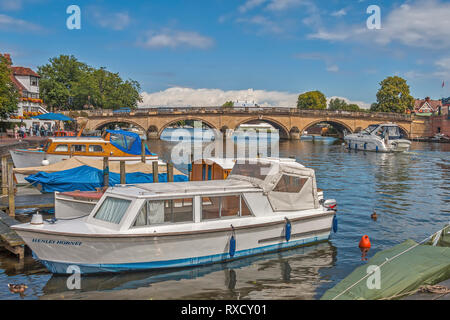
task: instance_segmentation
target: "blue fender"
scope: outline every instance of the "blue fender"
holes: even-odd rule
[[[289,219],[285,218],[286,219],[285,230],[285,238],[288,243],[291,237],[291,228],[292,230],[291,221],[290,223]]]

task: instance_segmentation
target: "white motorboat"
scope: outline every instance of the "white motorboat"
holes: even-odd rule
[[[409,151],[411,145],[410,141],[403,138],[399,126],[392,123],[387,123],[383,124],[375,124],[358,133],[350,134],[345,136],[344,139],[347,145],[348,149],[382,152],[404,152]]]
[[[24,240],[36,257],[53,273],[67,273],[69,267],[77,266],[82,273],[117,272],[123,271],[195,266],[226,261],[268,252],[282,250],[326,240],[330,237],[331,230],[337,231],[336,201],[319,199],[314,170],[307,168],[290,159],[255,159],[236,163],[230,176],[225,180],[153,184],[123,185],[109,188],[101,198],[87,217],[43,221],[39,215],[35,215],[30,223],[16,225],[12,227]]]

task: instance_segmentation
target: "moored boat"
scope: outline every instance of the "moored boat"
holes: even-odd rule
[[[112,160],[125,160],[129,163],[136,163],[141,161],[142,156],[142,141],[137,133],[126,131],[122,131],[106,130],[102,137],[50,137],[47,141],[43,148],[25,149],[14,149],[10,151],[12,159],[16,168],[20,168],[33,167],[52,164],[68,159],[74,156],[101,159],[108,157]],[[158,160],[157,155],[151,153],[145,145],[145,157],[147,161],[153,161]],[[16,178],[19,183],[25,183],[25,176],[21,174],[16,174]]]
[[[401,131],[398,125],[391,123],[387,123],[383,124],[377,124],[371,125],[361,132],[347,135],[344,138],[348,149],[382,152],[404,152],[409,151],[411,144],[409,140],[403,138]]]
[[[30,223],[17,225],[12,228],[21,236],[37,258],[53,273],[66,273],[69,266],[77,265],[82,273],[114,272],[121,271],[195,266],[220,262],[267,252],[282,250],[326,240],[330,237],[332,229],[336,230],[336,201],[319,199],[314,170],[305,167],[290,159],[255,159],[250,161],[236,163],[230,176],[225,180],[170,183],[125,185],[109,188],[87,217],[67,220],[41,221],[37,218]]]

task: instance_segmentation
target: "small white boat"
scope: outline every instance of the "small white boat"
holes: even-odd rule
[[[326,240],[330,237],[331,230],[337,231],[336,201],[319,199],[314,170],[307,168],[290,159],[254,159],[236,163],[230,176],[225,180],[115,186],[107,190],[87,217],[45,221],[38,215],[33,216],[32,222],[12,227],[32,250],[35,257],[39,260],[53,273],[68,273],[68,266],[77,266],[82,273],[116,272],[134,270],[188,267],[221,262],[263,253],[287,249]]]
[[[411,145],[410,141],[403,138],[402,137],[401,131],[398,125],[391,123],[387,123],[383,124],[379,124],[371,125],[361,132],[347,135],[344,138],[348,148],[358,150],[382,152],[404,152],[409,151]]]

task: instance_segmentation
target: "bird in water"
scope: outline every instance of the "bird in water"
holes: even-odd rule
[[[8,284],[8,286],[9,290],[13,293],[18,293],[23,294],[28,287],[24,284]]]
[[[375,221],[377,221],[378,217],[378,216],[375,210],[374,210],[372,214],[371,215],[371,219]]]

